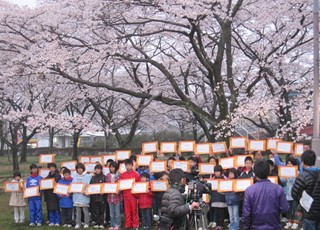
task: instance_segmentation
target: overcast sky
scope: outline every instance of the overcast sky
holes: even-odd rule
[[[37,6],[36,5],[37,0],[7,0],[7,1],[18,4],[18,5],[23,6],[27,5],[31,7]]]

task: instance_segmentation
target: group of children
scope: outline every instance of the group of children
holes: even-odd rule
[[[77,193],[65,195],[54,194],[53,189],[40,191],[40,196],[27,198],[30,216],[30,226],[41,226],[43,222],[42,211],[42,195],[46,204],[49,226],[57,226],[70,227],[74,226],[78,230],[83,224],[83,228],[89,228],[90,224],[95,228],[103,229],[107,224],[110,230],[118,230],[121,226],[121,213],[125,213],[125,220],[124,227],[127,229],[138,229],[141,221],[143,230],[151,229],[152,223],[152,214],[160,215],[162,197],[165,192],[152,192],[150,186],[147,193],[137,194],[132,194],[130,190],[126,190],[113,194],[101,194],[87,195],[84,193]],[[77,163],[76,168],[76,173],[72,179],[70,169],[63,167],[59,172],[55,163],[49,163],[48,167],[50,171],[46,178],[53,178],[56,183],[68,185],[72,183],[97,184],[98,183],[115,183],[123,179],[135,179],[135,182],[147,182],[151,180],[168,180],[168,173],[172,168],[174,160],[185,160],[181,155],[175,155],[167,159],[167,170],[159,173],[150,173],[148,167],[144,166],[135,168],[136,155],[133,155],[124,161],[126,171],[121,174],[119,171],[119,163],[112,160],[106,161],[106,166],[109,167],[109,174],[103,175],[103,166],[100,164],[95,164],[94,173],[88,173],[83,163]],[[233,230],[240,229],[241,208],[243,201],[243,193],[230,192],[226,193],[220,193],[216,191],[212,191],[208,216],[209,227],[214,228],[218,230],[223,229],[225,219],[230,219],[229,229]],[[187,180],[191,181],[199,177],[200,180],[213,179],[224,179],[255,178],[253,170],[254,166],[253,158],[249,156],[245,158],[245,167],[241,168],[233,168],[224,170],[215,156],[209,156],[208,163],[214,164],[214,174],[210,175],[198,175],[198,163],[202,163],[201,157],[193,155],[187,159],[191,167],[190,172],[186,173]],[[290,179],[285,179],[279,178],[279,184],[281,183],[283,187],[290,205],[290,210],[286,216],[288,220],[285,228],[297,229],[298,225],[298,219],[296,215],[297,207],[297,203],[291,198],[291,188],[294,182],[294,178]],[[24,207],[26,204],[22,192],[12,192],[10,202],[10,206],[14,206],[14,219],[16,223],[20,223],[24,222]],[[38,167],[34,164],[30,164],[31,175],[27,178],[26,185],[27,188],[40,185],[40,181],[42,178],[38,173]],[[277,172],[274,158],[279,159],[277,155],[273,156],[270,155],[268,161],[270,165],[270,176],[276,176]],[[298,163],[294,157],[290,155],[284,164],[289,165],[297,165]],[[13,181],[18,183],[22,181],[20,172],[15,172]]]

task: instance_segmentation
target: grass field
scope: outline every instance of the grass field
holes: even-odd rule
[[[0,186],[1,190],[0,195],[0,230],[9,230],[22,229],[20,230],[29,229],[34,229],[35,227],[30,227],[28,226],[29,214],[27,207],[25,208],[26,220],[25,224],[15,224],[13,218],[13,209],[9,205],[10,193],[4,193],[2,189],[3,185],[3,181],[13,180],[12,179],[13,176],[12,163],[9,162],[7,157],[0,157],[0,182],[1,182]],[[30,175],[29,165],[32,163],[38,164],[38,156],[30,156],[27,158],[28,162],[26,163],[20,164],[20,171],[24,180]],[[60,168],[60,162],[71,160],[70,157],[64,156],[55,156],[55,161]],[[45,225],[41,227],[37,227],[35,228],[39,230],[42,229],[48,229],[49,227]],[[63,229],[65,228],[59,227],[49,228],[52,229]],[[46,211],[43,207],[43,216],[46,216]],[[46,164],[41,166],[46,167]],[[45,203],[44,206],[45,208]]]

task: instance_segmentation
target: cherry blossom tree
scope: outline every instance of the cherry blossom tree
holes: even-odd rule
[[[55,59],[40,57],[39,61],[56,74],[77,83],[97,87],[143,99],[152,99],[170,106],[177,106],[190,111],[210,142],[233,134],[235,123],[242,119],[247,119],[256,125],[267,130],[270,135],[278,135],[293,139],[300,128],[310,122],[310,117],[293,112],[303,109],[306,114],[311,107],[307,104],[311,91],[301,89],[300,84],[310,84],[310,52],[308,48],[311,38],[311,29],[310,6],[300,1],[212,1],[180,1],[176,0],[140,1],[91,1],[71,4],[61,0],[52,4],[50,10],[52,20],[43,24],[50,35],[50,42],[46,44],[45,54],[50,53]],[[88,74],[78,74],[79,68]],[[110,69],[116,69],[111,78]],[[269,121],[269,116],[273,117],[274,123]],[[279,105],[275,110],[273,104]],[[293,97],[294,92],[299,95]]]

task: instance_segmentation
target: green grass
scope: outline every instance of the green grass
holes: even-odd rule
[[[35,229],[35,227],[28,227],[29,221],[29,212],[27,206],[25,208],[26,219],[25,224],[15,224],[13,218],[13,208],[9,206],[10,193],[4,193],[3,190],[0,193],[0,230],[14,230],[19,229],[23,230],[28,229]],[[4,187],[3,186],[3,181],[11,180],[13,176],[12,163],[7,160],[9,159],[5,156],[6,157],[0,157],[0,188]],[[27,161],[29,162],[20,164],[20,171],[24,180],[29,176],[30,172],[29,167],[30,164],[34,163],[38,164],[39,160],[39,156],[28,156]],[[61,162],[71,160],[71,158],[67,156],[55,156],[55,162],[59,168]],[[43,216],[46,217],[46,212],[45,203],[43,203]],[[47,225],[40,227],[36,227],[37,230],[45,229],[49,228]],[[52,229],[63,229],[65,228],[59,227],[49,227]],[[46,164],[41,166],[46,167]],[[46,220],[46,218],[43,219]]]
[[[26,219],[24,224],[16,224],[14,223],[13,214],[13,208],[9,206],[10,193],[6,193],[2,192],[0,194],[0,230],[24,230],[31,229],[44,230],[49,228],[48,225],[44,225],[40,227],[30,227],[28,226],[29,222],[29,212],[27,206],[25,207],[25,211]],[[45,204],[43,204],[43,217],[46,217],[46,213]],[[61,229],[65,229],[66,228],[58,227],[50,227],[50,229],[54,229],[57,230]],[[43,219],[46,220],[46,218]]]

